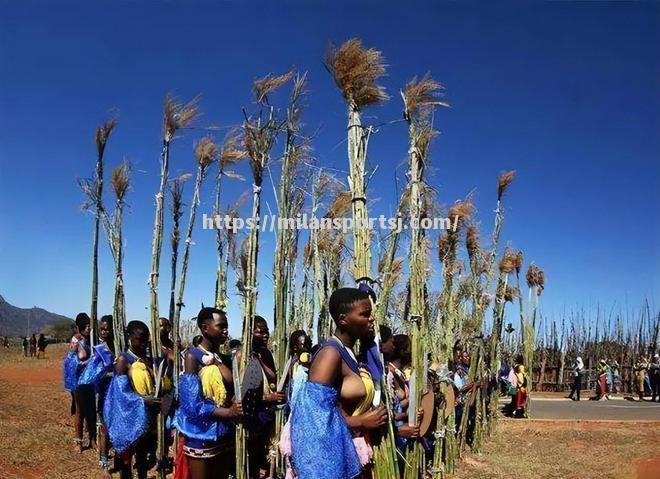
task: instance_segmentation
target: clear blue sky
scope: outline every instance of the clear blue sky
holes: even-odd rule
[[[184,100],[202,92],[203,122],[224,126],[240,123],[242,106],[251,107],[250,86],[254,78],[293,67],[309,71],[310,93],[306,122],[310,130],[321,128],[313,147],[320,164],[346,171],[344,103],[320,60],[329,42],[339,43],[356,35],[385,53],[389,75],[383,81],[393,100],[365,113],[375,124],[400,118],[402,107],[397,90],[411,77],[429,72],[446,85],[446,99],[453,106],[437,114],[436,126],[443,132],[433,146],[433,185],[446,205],[476,188],[475,198],[485,235],[491,230],[497,173],[509,168],[519,173],[508,195],[504,237],[547,271],[548,286],[542,302],[547,315],[578,304],[639,307],[645,297],[657,302],[660,292],[660,192],[660,4],[624,2],[475,3],[463,2],[108,2],[46,2],[2,0],[0,8],[0,293],[12,304],[25,307],[36,305],[70,316],[89,308],[92,216],[78,210],[83,200],[75,178],[92,175],[95,156],[92,131],[113,107],[119,109],[120,123],[107,148],[107,171],[125,157],[133,162],[135,177],[125,221],[126,254],[125,275],[129,319],[146,318],[154,192],[157,188],[162,99],[170,90]],[[374,214],[390,212],[395,203],[394,176],[403,179],[407,132],[401,123],[384,128],[370,142],[370,164],[380,166],[369,184]],[[189,274],[184,317],[193,316],[202,301],[212,303],[215,268],[214,235],[197,227]],[[174,172],[193,171],[192,146],[201,133],[192,131],[176,142],[172,159]],[[105,242],[101,246],[101,314],[112,310],[112,260]],[[270,318],[272,301],[269,277],[261,276],[260,310]],[[270,275],[273,240],[267,236],[262,247],[262,272]],[[166,312],[169,251],[167,242],[163,253],[162,308]],[[232,202],[250,183],[232,182],[222,202]],[[211,212],[212,184],[205,186],[200,212]],[[232,295],[232,333],[237,334],[238,300]]]

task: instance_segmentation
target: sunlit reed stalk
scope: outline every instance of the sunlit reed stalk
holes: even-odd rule
[[[222,181],[224,177],[232,178],[242,180],[242,177],[229,169],[245,158],[245,151],[239,147],[241,140],[239,130],[231,130],[226,136],[219,155],[218,168],[215,180],[215,198],[213,211],[214,219],[220,216],[221,204]],[[220,309],[226,311],[228,305],[227,286],[227,263],[229,256],[227,249],[229,245],[228,239],[231,235],[229,227],[221,228],[216,223],[216,241],[217,261],[215,291],[215,307]]]
[[[169,187],[171,203],[172,224],[171,243],[171,270],[170,293],[170,300],[168,318],[173,324],[175,312],[175,302],[178,258],[180,238],[180,220],[183,214],[183,197],[184,183],[190,178],[191,174],[185,174],[176,178],[170,182]]]
[[[354,225],[364,224],[368,217],[365,179],[368,142],[372,132],[372,128],[362,126],[361,111],[366,107],[376,105],[388,99],[385,89],[376,83],[385,73],[385,66],[381,52],[377,50],[364,48],[359,39],[354,38],[347,41],[337,48],[331,48],[326,55],[325,65],[343,94],[348,110],[348,125],[347,129],[349,170],[349,187],[352,194],[352,206]],[[366,228],[354,227],[353,232],[353,244],[354,264],[352,275],[356,283],[371,278],[371,232]]]
[[[195,223],[197,209],[199,205],[201,188],[211,165],[218,160],[218,147],[210,138],[206,137],[200,140],[193,149],[197,167],[193,195],[189,207],[189,218],[184,243],[181,270],[178,280],[178,287],[177,298],[175,306],[175,312],[172,327],[175,336],[174,341],[175,346],[174,357],[174,370],[178,372],[180,368],[180,355],[178,354],[179,332],[181,313],[184,303],[185,288],[190,254],[190,249],[193,241],[192,236]],[[174,380],[175,390],[178,390],[178,374],[174,374]]]
[[[153,355],[158,355],[160,351],[159,322],[159,314],[158,291],[161,253],[162,249],[164,214],[164,203],[165,189],[168,185],[170,145],[175,138],[176,132],[189,126],[198,115],[197,98],[186,104],[177,103],[175,99],[168,95],[164,103],[162,148],[160,162],[160,183],[155,198],[156,204],[154,224],[152,236],[151,267],[149,278],[151,331],[151,349]]]
[[[301,116],[303,109],[307,83],[306,74],[292,76],[291,72],[282,78],[293,77],[293,84],[288,103],[284,128],[285,143],[278,191],[274,191],[277,201],[279,218],[294,218],[299,196],[298,183],[302,161],[308,150],[306,142],[301,138]],[[284,367],[289,355],[288,340],[290,329],[288,309],[293,293],[290,288],[291,263],[295,264],[295,256],[292,258],[294,237],[297,235],[294,229],[278,224],[276,232],[275,253],[273,264],[273,284],[274,302],[273,319],[274,323],[273,340],[273,350],[276,368],[280,374],[286,374]],[[284,462],[277,446],[282,428],[285,421],[285,412],[280,408],[276,413],[274,432],[270,440],[270,476],[284,475]]]
[[[259,112],[254,116],[245,118],[243,125],[243,146],[251,167],[253,179],[252,191],[253,195],[251,218],[254,224],[260,224],[261,214],[261,196],[264,172],[271,161],[271,152],[281,127],[274,107],[269,104],[268,95],[291,79],[291,72],[280,76],[267,76],[254,82],[253,87],[254,96],[259,106]],[[244,247],[243,276],[239,282],[239,291],[242,296],[242,313],[243,317],[242,340],[243,353],[240,359],[239,370],[242,377],[249,359],[252,348],[252,334],[254,317],[256,313],[257,289],[257,273],[259,242],[259,228],[251,228]],[[237,464],[236,469],[236,479],[244,479],[251,477],[246,456],[247,437],[245,428],[239,424],[236,431]]]
[[[95,135],[95,140],[97,152],[95,175],[93,182],[94,195],[95,199],[94,208],[95,219],[94,221],[92,267],[92,288],[90,313],[91,325],[92,329],[91,336],[92,345],[94,345],[98,337],[98,327],[97,323],[98,315],[98,289],[99,285],[98,274],[98,256],[99,228],[103,207],[102,199],[103,187],[103,164],[105,149],[110,136],[117,124],[116,118],[112,118],[96,128]]]
[[[425,340],[428,335],[429,328],[425,298],[426,284],[428,277],[428,242],[423,231],[419,226],[422,218],[426,192],[425,173],[429,157],[430,142],[437,133],[433,128],[433,110],[436,105],[447,105],[439,100],[442,86],[427,74],[420,80],[414,78],[407,84],[401,94],[404,104],[404,119],[408,122],[409,138],[408,160],[409,202],[410,218],[411,224],[409,254],[410,276],[409,285],[410,303],[408,320],[411,326],[412,368],[417,391],[410,390],[416,397],[411,400],[411,404],[421,404],[421,399],[425,391],[427,370]],[[406,452],[406,461],[409,466],[404,469],[404,478],[415,479],[425,472],[425,456],[421,441],[408,440]]]

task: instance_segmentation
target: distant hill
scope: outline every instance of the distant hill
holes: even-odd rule
[[[48,326],[59,321],[64,320],[71,321],[71,318],[53,313],[38,307],[28,308],[21,308],[11,305],[0,295],[0,335],[17,336],[22,336],[28,333],[28,323],[29,325],[29,334],[40,332]]]

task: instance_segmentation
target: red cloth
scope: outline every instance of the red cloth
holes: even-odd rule
[[[516,393],[513,397],[513,401],[514,409],[517,409],[524,408],[526,404],[526,392],[525,392],[520,389],[518,389]]]
[[[608,392],[607,379],[607,374],[601,374],[598,379],[599,385],[599,398],[601,398],[606,395],[609,391]]]
[[[190,470],[188,457],[184,454],[183,450],[184,444],[184,440],[183,436],[180,436],[175,460],[175,465],[173,479],[192,479],[191,471]]]

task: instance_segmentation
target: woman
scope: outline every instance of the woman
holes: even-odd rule
[[[290,412],[304,384],[307,382],[310,362],[311,338],[302,330],[297,330],[292,333],[289,339],[289,353],[292,363],[289,371],[284,371],[283,374],[287,374],[290,378],[288,393],[289,391],[287,405]],[[281,433],[279,445],[280,452],[284,456],[286,465],[286,478],[289,479],[294,476],[291,464],[291,458],[292,452],[291,448],[290,421],[287,421],[283,427]]]
[[[72,413],[74,417],[74,452],[82,454],[83,446],[83,420],[86,424],[89,440],[89,448],[94,447],[96,440],[95,401],[94,388],[88,384],[80,384],[79,379],[91,355],[90,341],[91,323],[89,316],[84,312],[78,314],[75,321],[78,332],[71,340],[70,349],[64,360],[64,388],[72,394]]]
[[[402,454],[408,439],[419,436],[419,426],[409,426],[408,421],[409,389],[408,385],[410,373],[410,367],[412,358],[410,338],[404,334],[398,334],[393,336],[391,354],[387,354],[386,360],[388,360],[387,369],[387,385],[389,389],[392,400],[392,411],[394,420],[395,438],[397,447]],[[402,460],[402,455],[398,457]]]
[[[512,398],[512,413],[514,417],[524,417],[527,397],[527,379],[525,373],[525,366],[519,363],[514,369],[515,383],[515,393]]]
[[[134,456],[139,479],[146,479],[148,470],[155,464],[155,454],[156,440],[153,426],[157,408],[161,401],[153,396],[155,389],[155,379],[152,367],[153,362],[147,355],[150,338],[149,328],[140,321],[130,321],[125,329],[128,339],[128,349],[117,358],[114,374],[107,393],[103,410],[109,438],[119,457],[120,478],[125,479],[132,479],[132,461]]]
[[[292,363],[290,371],[290,376],[291,380],[289,388],[289,405],[293,404],[304,383],[307,381],[310,362],[311,339],[304,330],[297,330],[292,333],[289,340],[289,353],[292,359]]]
[[[329,310],[336,325],[335,335],[320,346],[310,366],[308,382],[304,384],[293,405],[291,421],[292,462],[295,474],[301,479],[351,479],[360,476],[370,460],[370,448],[368,444],[368,432],[382,426],[387,421],[387,412],[383,406],[372,408],[374,393],[373,382],[367,370],[358,363],[353,348],[358,340],[365,340],[374,336],[374,323],[372,317],[372,302],[368,293],[354,288],[341,288],[330,295]]]
[[[110,446],[107,434],[107,428],[104,420],[103,411],[104,404],[108,389],[113,376],[114,360],[114,339],[112,327],[112,315],[107,315],[102,317],[98,324],[100,344],[94,346],[94,354],[80,376],[79,383],[93,386],[98,398],[96,411],[100,421],[99,450],[99,464],[103,472],[103,478],[108,479],[112,478],[109,472],[109,460],[108,458]]]
[[[192,479],[226,479],[235,472],[234,420],[242,415],[241,401],[232,401],[233,385],[231,365],[226,358],[221,357],[219,351],[228,338],[228,325],[226,314],[219,309],[206,307],[201,309],[197,316],[197,323],[203,337],[199,345],[188,350],[185,356],[185,370],[179,381],[179,405],[175,417],[176,425],[183,438],[182,452],[185,457],[178,456],[175,477],[180,478],[187,477],[185,469],[187,463]]]
[[[645,384],[647,372],[649,368],[648,360],[644,357],[640,357],[635,364],[634,368],[635,376],[635,383],[639,400],[642,401],[644,396],[645,390]]]
[[[274,358],[268,347],[270,335],[267,321],[263,317],[255,315],[253,321],[252,339],[251,343],[252,349],[244,375],[242,395],[242,401],[244,412],[242,423],[247,433],[248,465],[252,478],[262,478],[267,477],[270,467],[271,449],[271,439],[274,433],[275,421],[275,407],[287,400],[284,393],[276,391],[277,375]]]
[[[582,380],[582,376],[584,368],[582,357],[578,356],[572,373],[573,375],[573,382],[570,394],[568,398],[576,401],[580,401],[580,393]],[[574,399],[574,393],[576,396]]]
[[[35,357],[36,355],[37,341],[35,334],[33,334],[30,339],[29,341],[29,345],[30,357]]]
[[[601,359],[597,368],[596,398],[596,400],[608,399],[609,388],[608,385],[609,367],[604,359]]]
[[[37,359],[41,359],[43,357],[45,360],[45,350],[47,346],[47,341],[44,334],[42,333],[38,336],[37,343]]]

